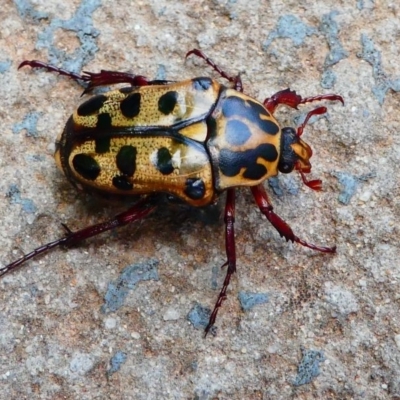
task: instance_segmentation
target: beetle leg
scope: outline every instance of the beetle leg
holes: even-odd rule
[[[327,108],[322,106],[310,111],[306,116],[306,117],[303,122],[297,129],[297,135],[300,137],[302,135],[303,131],[309,120],[312,116],[317,115],[321,115],[326,113],[327,112]]]
[[[344,101],[342,97],[342,96],[334,94],[321,94],[323,95],[319,95],[303,98],[300,103],[302,104],[311,102],[324,100],[333,101],[340,101],[344,106]]]
[[[193,49],[187,53],[185,58],[193,54],[205,60],[207,64],[213,68],[220,76],[226,79],[234,85],[234,89],[240,92],[243,92],[243,87],[240,75],[238,74],[237,76],[233,77],[229,75],[224,71],[212,60],[205,55],[202,51],[197,49]]]
[[[21,62],[17,69],[19,69],[25,66],[29,66],[34,69],[36,68],[40,68],[44,69],[49,72],[54,72],[64,76],[66,76],[76,81],[87,81],[91,78],[81,75],[75,73],[52,65],[38,60],[26,60],[22,62]]]
[[[273,94],[270,98],[266,98],[263,103],[265,107],[269,112],[273,114],[279,105],[286,105],[297,110],[297,106],[301,103],[302,97],[295,92],[288,88]]]
[[[314,250],[326,253],[336,253],[336,246],[331,247],[319,246],[305,241],[296,236],[290,226],[281,218],[273,211],[273,207],[270,202],[267,194],[262,184],[251,187],[251,190],[255,200],[261,212],[265,215],[268,220],[278,232],[280,236],[285,238],[287,242],[290,241],[298,243],[304,246]]]
[[[296,162],[295,169],[300,173],[303,183],[310,188],[317,191],[322,189],[322,182],[320,179],[312,180],[307,179],[300,163]],[[306,125],[311,117],[315,115],[321,115],[327,113],[327,108],[322,106],[308,112],[303,122],[297,129],[297,136],[299,137],[301,136]]]
[[[154,200],[156,198],[148,198],[148,197],[141,200],[124,212],[119,214],[107,221],[84,228],[77,231],[71,231],[64,223],[63,226],[67,233],[65,237],[56,240],[39,247],[6,266],[0,269],[0,277],[15,269],[30,259],[48,251],[53,248],[60,246],[72,246],[86,239],[97,235],[108,230],[116,228],[141,219],[151,213],[157,206]]]
[[[266,109],[272,113],[274,113],[276,109],[279,105],[285,105],[295,109],[297,109],[298,105],[316,101],[326,100],[333,101],[339,101],[344,105],[344,101],[341,96],[334,94],[317,95],[317,96],[303,98],[294,91],[288,88],[288,89],[283,90],[276,93],[269,98],[266,98],[263,103]]]
[[[228,189],[227,194],[224,219],[225,225],[225,243],[227,259],[227,262],[222,265],[222,267],[227,266],[227,271],[224,282],[206,328],[205,329],[205,336],[206,336],[215,323],[218,311],[227,296],[226,294],[230,281],[231,277],[236,271],[236,260],[235,241],[234,232],[235,210],[235,189]]]
[[[320,179],[308,180],[305,174],[301,169],[301,166],[297,166],[297,164],[295,167],[298,171],[300,174],[302,180],[305,185],[313,190],[320,191],[322,188],[322,182]]]
[[[50,72],[54,72],[67,77],[76,81],[82,81],[88,84],[87,88],[85,89],[84,93],[88,93],[95,87],[115,84],[120,83],[127,83],[134,87],[162,84],[166,84],[170,81],[158,80],[151,81],[147,78],[140,75],[135,75],[130,73],[106,70],[102,70],[98,73],[94,73],[85,71],[81,74],[77,74],[73,72],[36,60],[31,61],[27,60],[21,63],[18,68],[19,69],[25,66],[29,66],[32,68],[42,68]]]
[[[83,76],[88,84],[87,88],[84,90],[84,94],[90,92],[94,87],[103,86],[121,83],[127,83],[134,87],[145,86],[149,85],[150,81],[146,77],[139,75],[135,75],[130,73],[106,70],[102,70],[98,73],[94,73],[86,71],[83,71]]]

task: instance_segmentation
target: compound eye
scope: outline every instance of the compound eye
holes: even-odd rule
[[[294,168],[294,163],[286,162],[281,162],[280,164],[279,162],[278,168],[281,173],[287,173],[285,174],[292,172]]]

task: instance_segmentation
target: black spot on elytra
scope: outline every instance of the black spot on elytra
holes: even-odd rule
[[[247,124],[246,124],[241,121],[233,119],[229,119],[226,126],[225,133],[225,138],[228,143],[234,146],[239,146],[245,144],[250,137],[251,137],[251,133],[249,128]]]
[[[96,128],[100,130],[107,130],[111,128],[112,126],[112,119],[109,113],[103,113],[98,115],[98,119],[96,124]]]
[[[264,132],[271,135],[276,135],[279,131],[279,126],[269,119],[271,114],[260,104],[254,101],[248,100],[247,101],[237,96],[232,96],[227,98],[223,102],[222,107],[222,111],[225,117],[230,118],[237,116],[246,119],[251,122],[259,126],[260,129]]]
[[[216,137],[218,135],[216,119],[210,116],[206,121],[207,123],[207,129],[209,137],[212,138]]]
[[[276,161],[278,157],[278,153],[274,145],[268,144],[262,144],[256,148],[240,152],[236,152],[226,149],[221,149],[219,156],[219,167],[222,173],[226,176],[232,177],[238,175],[241,169],[245,169],[243,175],[246,179],[255,180],[261,179],[267,172],[266,167],[257,163],[257,158],[262,158],[267,161],[270,162]]]
[[[110,148],[110,143],[111,139],[110,136],[105,136],[101,137],[97,137],[95,141],[95,151],[100,154],[109,152]]]
[[[171,113],[174,109],[177,103],[178,97],[178,93],[175,91],[169,91],[161,96],[159,99],[158,104],[158,110],[165,115],[167,115]]]
[[[99,111],[99,110],[107,99],[107,97],[103,95],[97,95],[89,99],[78,107],[77,112],[78,116],[88,116],[95,113]]]
[[[174,168],[172,164],[172,156],[170,152],[167,148],[163,147],[157,151],[157,156],[156,167],[163,175],[167,175],[171,174],[174,170]]]
[[[135,117],[140,113],[141,94],[136,92],[129,95],[123,100],[121,101],[120,105],[121,113],[127,118],[131,118]]]
[[[95,180],[99,175],[101,170],[99,165],[95,159],[89,155],[81,153],[75,155],[72,161],[73,166],[76,172],[84,178],[88,180]]]
[[[188,178],[185,183],[185,187],[184,192],[188,197],[194,200],[198,200],[204,197],[205,193],[205,185],[203,180],[199,178]]]
[[[121,173],[127,176],[133,176],[136,169],[136,159],[137,151],[136,147],[130,145],[126,145],[121,147],[116,157],[116,164]]]
[[[129,181],[127,176],[122,175],[118,175],[118,176],[113,177],[112,182],[113,186],[119,190],[128,191],[133,189],[133,183]]]
[[[212,81],[210,78],[204,77],[197,77],[199,78],[195,78],[192,80],[194,89],[197,90],[205,91],[209,89],[212,85]]]

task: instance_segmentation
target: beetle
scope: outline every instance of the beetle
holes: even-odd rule
[[[194,55],[201,58],[223,78],[229,82],[228,87],[209,77],[199,77],[182,81],[150,80],[144,76],[115,71],[102,70],[98,73],[85,72],[78,74],[35,60],[22,62],[19,67],[41,68],[87,84],[84,94],[99,86],[125,83],[129,86],[92,96],[80,105],[69,118],[56,144],[55,160],[58,166],[76,189],[102,194],[112,194],[125,197],[134,196],[139,198],[134,205],[109,220],[73,232],[65,224],[66,236],[39,247],[0,269],[0,276],[5,275],[30,259],[59,246],[69,247],[97,234],[140,220],[154,211],[166,194],[195,207],[203,207],[214,203],[222,193],[227,192],[224,212],[226,260],[222,267],[227,266],[226,276],[205,330],[205,336],[215,324],[217,314],[225,298],[231,277],[236,272],[236,254],[234,228],[236,187],[249,187],[261,212],[284,239],[323,253],[334,253],[337,248],[314,245],[296,236],[288,224],[275,213],[263,184],[266,179],[281,173],[299,172],[304,184],[314,190],[321,190],[321,180],[308,180],[305,175],[311,172],[311,147],[300,138],[311,116],[327,113],[326,107],[321,106],[309,111],[303,123],[296,129],[292,127],[281,127],[273,115],[278,106],[283,105],[296,109],[301,105],[321,100],[345,102],[339,94],[325,94],[303,98],[290,89],[285,89],[260,102],[245,94],[240,75],[230,76],[200,50],[192,49],[185,56]]]

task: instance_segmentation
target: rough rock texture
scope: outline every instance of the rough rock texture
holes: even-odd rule
[[[202,328],[207,310],[213,307],[226,272],[219,268],[225,261],[223,220],[207,221],[208,214],[196,214],[185,209],[165,208],[139,224],[99,236],[69,250],[57,249],[26,264],[23,268],[0,279],[0,383],[2,399],[340,399],[400,399],[400,264],[399,260],[400,178],[400,4],[395,1],[262,1],[258,0],[196,1],[65,0],[61,1],[6,0],[0,11],[0,118],[3,126],[0,138],[0,265],[5,265],[27,251],[64,234],[61,221],[73,229],[100,221],[124,209],[122,204],[108,204],[75,191],[56,168],[53,158],[54,141],[72,111],[80,101],[81,87],[55,74],[16,68],[24,59],[40,59],[71,70],[127,70],[153,78],[177,80],[197,76],[218,76],[198,58],[184,59],[187,50],[199,47],[231,75],[241,71],[246,93],[261,100],[288,86],[304,96],[330,92],[342,94],[347,104],[328,104],[329,114],[310,122],[303,137],[314,149],[312,177],[323,178],[324,190],[316,193],[303,186],[297,173],[281,177],[268,185],[276,212],[286,220],[300,237],[320,244],[337,245],[337,255],[325,255],[284,242],[257,210],[247,189],[238,191],[236,224],[238,269],[217,320],[217,336],[203,338]],[[297,124],[312,105],[296,110],[281,109],[277,115],[282,124]]]

